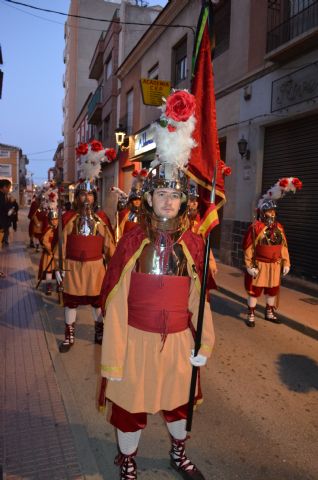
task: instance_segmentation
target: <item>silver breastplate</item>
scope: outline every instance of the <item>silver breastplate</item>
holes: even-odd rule
[[[75,223],[76,234],[84,236],[93,236],[98,234],[98,227],[100,223],[96,216],[90,213],[89,214],[79,215],[76,220]]]
[[[187,268],[187,261],[182,248],[180,244],[176,243],[167,246],[163,241],[160,244],[151,242],[150,244],[146,245],[136,263],[136,271],[142,273],[161,275],[186,276],[188,275]]]

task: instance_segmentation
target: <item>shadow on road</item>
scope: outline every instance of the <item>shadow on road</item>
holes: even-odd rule
[[[291,391],[302,393],[306,393],[314,390],[318,390],[318,365],[316,361],[304,355],[288,354],[281,354],[277,361],[278,372],[281,380]]]

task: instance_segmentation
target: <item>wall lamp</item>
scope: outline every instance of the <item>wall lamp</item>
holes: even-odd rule
[[[243,137],[245,136],[243,134],[242,137],[238,142],[238,147],[241,158],[246,158],[246,160],[249,160],[250,158],[250,150],[247,149],[248,144],[247,140]]]
[[[129,149],[129,137],[127,136],[125,131],[121,124],[119,126],[115,131],[116,143],[121,151],[124,151]]]

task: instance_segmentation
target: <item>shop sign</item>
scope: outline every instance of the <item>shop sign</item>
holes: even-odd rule
[[[272,82],[272,87],[271,110],[272,112],[306,101],[310,100],[318,96],[318,62],[315,62],[281,78]]]
[[[162,97],[166,97],[170,94],[171,86],[171,82],[167,81],[145,78],[141,78],[141,85],[143,101],[144,105],[159,106],[162,104]]]
[[[137,156],[145,153],[156,148],[156,145],[154,141],[153,134],[150,127],[146,129],[135,135],[135,151],[134,155]]]

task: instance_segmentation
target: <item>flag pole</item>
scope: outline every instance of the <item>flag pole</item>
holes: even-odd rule
[[[210,231],[206,239],[204,254],[204,265],[201,286],[199,306],[198,314],[197,327],[195,337],[194,356],[196,356],[200,350],[203,326],[205,304],[206,302],[206,292],[208,275],[210,251],[211,239],[211,233]],[[192,426],[193,412],[195,400],[195,394],[199,367],[193,366],[190,387],[187,416],[186,431],[190,433]],[[213,174],[211,195],[210,199],[210,203],[214,203],[215,201],[216,180],[217,168],[217,163],[216,165]]]

